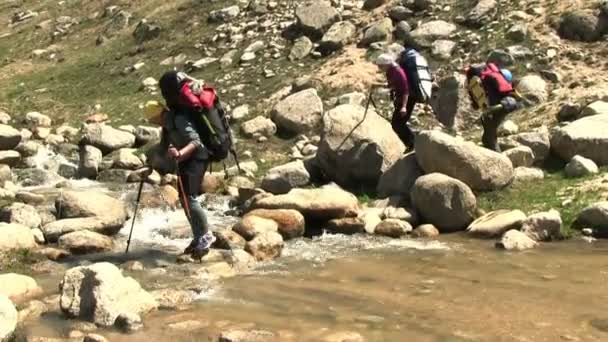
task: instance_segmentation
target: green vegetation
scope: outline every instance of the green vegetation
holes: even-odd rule
[[[595,177],[588,177],[572,179],[564,176],[563,171],[548,173],[543,181],[524,182],[499,191],[478,194],[478,206],[487,211],[502,209],[520,209],[527,214],[554,209],[558,210],[561,214],[563,222],[563,234],[566,239],[578,233],[574,228],[573,224],[581,210],[590,204],[600,200],[603,194],[592,186]],[[580,186],[584,184],[590,184],[590,186]],[[563,203],[566,201],[571,203]]]
[[[33,273],[30,266],[34,264],[43,260],[43,256],[34,253],[34,252],[27,249],[21,249],[2,253],[0,253],[0,270],[4,273],[12,273],[29,274]]]

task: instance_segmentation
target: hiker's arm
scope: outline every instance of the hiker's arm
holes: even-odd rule
[[[194,153],[200,150],[205,150],[200,137],[194,126],[194,124],[183,115],[177,116],[175,121],[176,127],[180,135],[186,138],[190,142],[180,150],[179,160],[181,161],[189,159]]]

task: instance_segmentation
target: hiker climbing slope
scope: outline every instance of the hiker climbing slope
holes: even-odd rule
[[[481,118],[483,128],[482,141],[483,146],[494,151],[500,152],[500,148],[498,144],[498,128],[508,114],[518,109],[520,105],[516,99],[518,96],[513,86],[513,77],[510,71],[506,69],[501,69],[496,65],[492,63],[483,64],[470,66],[466,71],[467,80],[466,84],[473,108],[483,111]]]
[[[176,72],[172,71],[164,74],[159,81],[159,85],[168,110],[161,110],[159,115],[153,119],[162,126],[161,145],[166,149],[169,156],[177,162],[178,189],[182,206],[190,224],[193,235],[193,240],[183,253],[199,257],[207,253],[215,238],[209,230],[209,226],[206,214],[197,198],[201,193],[201,184],[210,162],[210,152],[205,146],[197,128],[196,116],[197,112],[191,107],[183,103],[182,85],[184,81]]]
[[[404,71],[397,63],[391,54],[382,54],[377,58],[376,63],[381,70],[385,73],[391,92],[391,98],[393,99],[394,109],[391,122],[392,128],[409,150],[413,149],[414,141],[414,135],[412,131],[408,126],[407,123],[411,116],[415,106],[416,102],[414,98],[410,96],[408,81],[407,77]]]

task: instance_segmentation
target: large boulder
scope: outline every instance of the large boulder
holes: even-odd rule
[[[553,209],[547,212],[542,212],[531,215],[523,221],[521,231],[536,241],[549,241],[561,238],[561,233],[562,221],[560,213],[556,210]]]
[[[473,221],[477,204],[475,196],[469,187],[464,183],[458,180],[439,173],[433,173],[421,177],[416,181],[412,190],[412,200],[416,208],[425,220],[438,228],[442,233],[463,230]]]
[[[45,224],[42,229],[47,242],[57,242],[61,236],[69,233],[83,230],[87,230],[98,233],[111,236],[117,234],[123,226],[125,221],[110,217],[84,217],[82,218],[76,218],[62,219]]]
[[[323,137],[317,152],[317,160],[320,167],[327,176],[342,186],[365,185],[376,186],[380,176],[402,157],[405,148],[403,144],[394,132],[390,124],[372,110],[368,110],[366,117],[364,107],[353,105],[341,105],[326,113],[323,119]]]
[[[602,202],[598,202],[584,208],[579,214],[577,218],[577,223],[583,226],[586,226],[594,229],[596,235],[603,238],[608,238],[608,201],[604,201]]]
[[[264,209],[257,209],[248,213],[245,217],[252,216],[273,220],[278,224],[278,232],[280,233],[284,240],[287,240],[303,236],[305,232],[305,218],[301,213],[295,210],[283,209],[268,210]]]
[[[325,55],[328,55],[336,51],[340,50],[351,41],[355,35],[357,31],[356,26],[350,22],[346,21],[342,21],[336,23],[331,26],[329,30],[325,33],[321,40],[318,48],[321,53]]]
[[[465,18],[465,23],[470,26],[478,28],[483,26],[489,22],[492,21],[497,12],[498,4],[496,0],[478,0],[477,4]]]
[[[564,127],[557,127],[552,131],[551,142],[551,148],[554,153],[564,160],[570,160],[576,155],[591,159],[600,166],[608,164],[608,154],[604,152],[608,149],[608,114],[597,115],[581,118],[571,123]]]
[[[112,264],[105,262],[73,268],[66,272],[60,285],[61,292],[60,303],[61,310],[67,317],[76,318],[92,322],[100,326],[107,327],[113,326],[117,317],[122,314],[134,314],[141,315],[155,309],[158,305],[153,296],[141,288],[140,284],[132,278],[123,276],[119,268]]]
[[[102,152],[97,148],[93,146],[88,145],[80,146],[79,171],[79,175],[84,178],[89,178],[94,179],[98,176],[100,165],[102,161]]]
[[[451,128],[458,128],[464,124],[463,117],[468,112],[471,107],[470,102],[470,98],[467,92],[465,84],[466,80],[466,76],[456,73],[439,80],[439,90],[433,94],[431,101],[432,108],[436,114],[437,119],[445,126]]]
[[[286,194],[294,188],[306,186],[310,183],[310,175],[303,162],[299,160],[275,167],[269,170],[267,174],[262,181],[261,188],[268,192],[275,194]]]
[[[418,164],[415,153],[409,153],[402,158],[382,174],[378,183],[377,192],[380,198],[395,196],[409,197],[410,191],[415,182],[423,173]]]
[[[511,162],[505,155],[486,149],[475,144],[461,139],[452,137],[439,131],[423,131],[416,137],[416,156],[419,164],[426,173],[439,172],[462,181],[475,190],[484,191],[502,189],[513,181],[513,167]]]
[[[104,235],[86,230],[82,230],[73,232],[63,235],[57,240],[60,247],[69,251],[74,254],[80,254],[104,252],[112,250],[113,244],[112,239]]]
[[[545,102],[548,99],[549,95],[547,83],[541,76],[535,74],[531,74],[525,76],[521,78],[517,86],[517,91],[524,97],[530,101],[537,104]]]
[[[536,247],[538,243],[530,238],[529,236],[517,230],[508,230],[502,237],[500,241],[496,243],[496,247],[502,249],[519,251],[529,249]]]
[[[391,38],[393,27],[392,20],[389,18],[385,18],[371,25],[365,32],[361,41],[361,45],[368,46],[373,43],[378,42],[385,41]]]
[[[17,147],[21,141],[22,137],[19,131],[12,127],[4,124],[0,124],[0,151],[5,150],[11,150]]]
[[[58,218],[62,219],[71,218],[96,217],[106,217],[115,219],[118,221],[125,221],[127,217],[127,213],[126,204],[122,201],[109,196],[101,192],[89,191],[84,192],[74,191],[65,191],[55,200],[55,206]]]
[[[28,249],[33,248],[37,246],[32,230],[28,227],[18,224],[12,224],[0,223],[0,252],[4,251],[22,249]]]
[[[253,239],[257,236],[265,233],[278,231],[278,223],[271,219],[269,219],[252,215],[249,215],[244,217],[241,221],[234,225],[233,231],[237,233],[241,236],[246,240],[249,241]]]
[[[91,145],[101,150],[104,155],[119,149],[132,147],[135,143],[135,136],[131,133],[120,130],[104,124],[87,124],[82,127],[81,133],[82,135],[81,144]]]
[[[425,46],[430,46],[435,40],[448,38],[457,31],[457,27],[455,24],[451,23],[441,20],[433,20],[420,25],[414,30],[410,34],[411,38],[412,38],[419,44]]]
[[[558,33],[562,38],[577,41],[590,42],[599,40],[608,27],[605,18],[602,16],[598,16],[593,10],[575,10],[563,14],[559,22]]]
[[[489,238],[500,237],[506,232],[512,229],[520,229],[524,220],[526,219],[526,215],[521,210],[498,210],[496,211],[490,212],[478,218],[470,224],[467,230],[468,233],[474,236],[485,238]]]
[[[296,210],[303,214],[307,219],[318,220],[328,220],[336,218],[352,217],[356,217],[359,209],[358,200],[354,195],[334,186],[326,186],[316,189],[293,189],[287,194],[268,197],[256,201],[252,206],[256,209],[291,209]]]
[[[321,99],[317,94],[315,89],[310,88],[291,95],[278,103],[274,108],[271,114],[272,119],[278,127],[279,132],[288,135],[294,135],[312,132],[318,129],[321,123],[323,112],[323,103]]]
[[[339,21],[340,16],[337,10],[332,6],[331,2],[323,0],[310,0],[297,7],[295,13],[297,21],[297,26],[299,30],[309,37],[314,40],[320,39],[323,35],[331,26],[335,22]]]
[[[19,304],[42,294],[42,290],[34,279],[28,276],[12,273],[8,273],[6,274],[0,274],[0,296],[6,296],[13,302]]]
[[[6,296],[0,295],[0,341],[11,341],[14,336],[14,332],[17,326],[19,316],[17,311],[14,305]]]
[[[412,226],[408,222],[396,219],[385,219],[379,224],[375,227],[374,232],[377,235],[385,236],[393,238],[399,238],[403,236],[412,231]]]
[[[590,159],[578,155],[574,156],[566,166],[564,172],[567,177],[580,177],[587,176],[593,174],[598,174],[599,170],[598,166]]]
[[[8,223],[14,223],[23,225],[32,228],[39,228],[41,224],[41,219],[39,215],[37,210],[32,206],[26,204],[20,203],[13,203],[9,206],[6,206],[0,209],[0,221]]]
[[[258,261],[266,261],[271,260],[280,256],[281,255],[284,244],[282,236],[276,232],[266,232],[258,235],[250,241],[247,242],[245,246],[245,250],[249,253]]]

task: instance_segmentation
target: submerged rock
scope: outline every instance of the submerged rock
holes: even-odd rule
[[[504,234],[501,240],[495,244],[497,248],[509,250],[517,250],[519,251],[529,249],[536,247],[538,243],[530,238],[528,235],[516,230],[510,230]]]
[[[15,303],[21,303],[33,298],[42,294],[42,290],[34,279],[28,276],[12,273],[5,274],[0,274],[0,296],[5,296]]]
[[[398,238],[407,234],[412,231],[412,226],[408,222],[396,219],[386,219],[375,227],[374,234],[379,235],[386,236],[394,238]]]
[[[258,235],[246,244],[245,249],[250,254],[258,261],[268,261],[278,257],[281,255],[284,244],[283,240],[280,234],[271,231]]]
[[[502,236],[506,232],[513,229],[520,229],[524,220],[526,219],[526,215],[521,210],[498,210],[486,214],[480,217],[470,224],[467,230],[468,233],[475,236],[486,238],[490,238]]]

